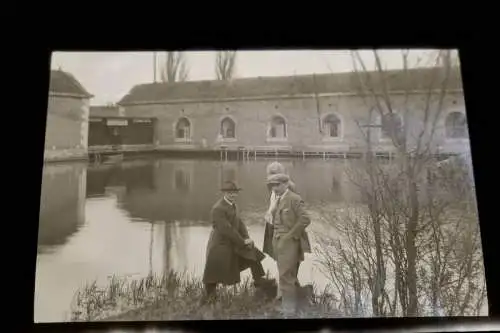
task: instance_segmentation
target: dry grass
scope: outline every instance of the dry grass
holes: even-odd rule
[[[261,295],[256,295],[255,290],[249,279],[244,280],[238,285],[231,287],[220,288],[218,300],[214,303],[200,306],[203,289],[201,281],[172,271],[162,276],[150,276],[137,280],[127,280],[112,276],[107,286],[100,287],[94,282],[87,285],[76,293],[74,301],[71,307],[71,321],[103,321],[178,320],[243,319],[257,319],[280,318],[280,314],[276,309],[276,303]],[[331,295],[325,292],[315,293],[311,304],[304,306],[298,316],[304,318],[337,317],[339,312],[335,308]]]

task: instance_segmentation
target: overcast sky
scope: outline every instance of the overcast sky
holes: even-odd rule
[[[153,82],[153,52],[58,52],[53,54],[51,67],[72,73],[94,97],[90,104],[95,105],[118,102],[134,85],[144,83]],[[280,76],[320,73],[351,71],[353,67],[350,51],[328,50],[303,50],[299,51],[238,51],[235,77]],[[198,52],[187,52],[189,71],[189,80],[210,80],[215,78],[214,64],[215,60],[215,52],[210,51]],[[383,57],[384,65],[388,68],[401,68],[402,64],[401,50],[385,50],[380,53]],[[424,56],[431,50],[412,50],[410,58],[414,64],[417,58]],[[370,51],[361,51],[367,66],[373,68],[374,61]],[[160,71],[164,57],[164,52],[160,52],[158,58],[157,70]]]

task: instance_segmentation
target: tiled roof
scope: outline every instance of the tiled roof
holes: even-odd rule
[[[340,73],[290,76],[284,77],[263,77],[234,79],[228,82],[215,80],[209,81],[192,81],[169,83],[152,83],[136,85],[132,90],[117,103],[124,105],[131,103],[150,102],[165,102],[179,100],[192,100],[215,99],[246,97],[258,97],[284,95],[311,94],[315,92],[320,93],[347,93],[360,91],[358,74],[353,72]],[[431,81],[435,76],[436,71],[443,77],[444,71],[440,68],[423,68],[411,69],[406,72],[399,70],[385,71],[386,81],[390,90],[411,90],[428,89]],[[459,71],[457,67],[452,73],[447,87],[462,89],[462,84]],[[376,81],[380,74],[373,72],[369,72],[364,74]],[[436,88],[440,85],[438,80],[433,84]]]
[[[77,95],[88,98],[93,97],[80,83],[73,75],[67,72],[60,70],[51,70],[49,91],[55,93],[61,93],[68,94]]]

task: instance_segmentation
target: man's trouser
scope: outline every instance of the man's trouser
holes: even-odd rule
[[[273,239],[273,250],[277,261],[279,280],[279,293],[282,298],[282,306],[284,314],[292,314],[296,312],[297,302],[297,291],[299,283],[297,275],[300,263],[300,257],[299,253],[300,249],[300,240],[290,239],[282,240],[278,234]]]
[[[253,280],[258,282],[265,275],[265,271],[261,262],[240,258],[240,269],[250,268]],[[217,283],[205,283],[205,297],[211,297],[215,296],[216,289]]]

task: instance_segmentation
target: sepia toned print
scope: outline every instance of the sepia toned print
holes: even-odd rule
[[[53,54],[48,104],[39,228],[34,312],[35,322],[231,319],[458,316],[487,316],[487,296],[466,113],[458,53],[454,50],[272,51],[175,52],[57,53]]]

